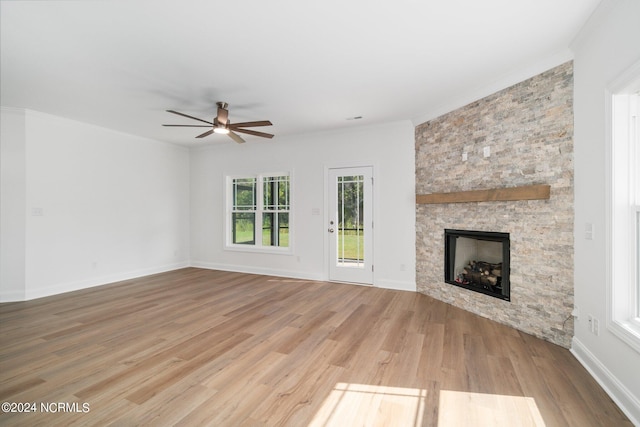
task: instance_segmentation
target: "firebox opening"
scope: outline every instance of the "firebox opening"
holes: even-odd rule
[[[445,229],[445,258],[444,262],[445,282],[454,285],[485,294],[508,301],[510,300],[510,284],[509,280],[510,264],[510,246],[509,233]]]

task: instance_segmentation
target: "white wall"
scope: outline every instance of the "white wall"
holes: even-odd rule
[[[580,315],[576,322],[572,350],[636,424],[640,426],[640,354],[615,336],[605,327],[607,316],[607,296],[605,262],[607,255],[605,211],[607,197],[605,188],[606,160],[605,90],[612,81],[640,58],[640,3],[636,0],[605,0],[596,13],[583,29],[572,47],[575,53],[574,68],[575,158],[575,304],[579,309]],[[600,334],[596,336],[588,331],[586,317],[588,313],[600,321]],[[593,240],[585,240],[584,233],[586,223],[595,224],[595,236]]]
[[[25,166],[23,178],[17,174],[17,184],[24,180],[24,191],[4,182],[5,170],[3,166],[3,195],[5,183],[16,193],[10,203],[2,206],[2,218],[9,210],[12,217],[21,216],[22,223],[16,219],[10,234],[24,235],[24,246],[16,245],[8,256],[2,252],[3,270],[0,301],[36,298],[172,269],[189,265],[189,160],[188,149],[145,139],[86,124],[32,111],[25,111],[23,138],[19,131],[2,136],[3,160],[7,144],[24,150]],[[24,276],[22,285],[18,272],[4,273],[5,262],[10,259],[23,260]],[[18,239],[5,236],[3,219],[2,248]],[[10,110],[2,109],[3,129],[6,118],[11,116]],[[25,290],[22,298],[17,292],[21,287]],[[10,271],[21,267],[11,265]]]
[[[25,296],[25,244],[26,162],[26,152],[24,143],[25,133],[25,110],[9,109],[3,107],[1,111],[0,124],[0,209],[0,302],[6,300],[23,300]]]
[[[253,140],[243,145],[224,143],[192,150],[191,157],[191,249],[192,265],[203,267],[320,280],[327,280],[328,274],[325,192],[325,171],[327,167],[370,164],[374,166],[374,222],[375,226],[374,245],[374,285],[381,287],[415,291],[415,195],[414,128],[408,120],[379,126],[365,127],[327,133],[275,138],[271,140]],[[295,229],[293,255],[259,254],[224,250],[224,174],[269,172],[289,169],[292,173],[293,220]],[[314,210],[319,211],[320,215],[313,215]]]
[[[325,199],[325,172],[328,167],[369,164],[375,166],[374,213],[375,228],[374,257],[376,286],[415,291],[415,195],[413,125],[408,121],[321,134],[253,141],[243,145],[221,143],[189,150],[38,112],[2,108],[2,221],[0,302],[32,299],[190,265],[321,280],[327,279]],[[293,173],[294,227],[294,255],[278,255],[223,251],[224,173],[260,172],[289,169]]]

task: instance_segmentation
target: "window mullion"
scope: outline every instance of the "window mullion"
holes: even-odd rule
[[[270,202],[274,209],[274,213],[272,218],[271,229],[271,235],[272,237],[271,242],[272,246],[279,247],[279,220],[278,216],[279,202],[279,188],[281,184],[280,180],[276,181],[275,180],[271,182],[271,200]]]
[[[263,181],[264,177],[259,174],[256,180],[257,192],[256,217],[255,226],[256,239],[255,244],[258,248],[263,246],[262,238],[263,234],[263,229],[264,197]]]
[[[632,270],[632,282],[635,286],[629,286],[629,312],[630,316],[637,325],[640,326],[640,206],[636,204],[636,205],[632,207],[630,214],[631,215],[633,224],[631,226],[633,246],[630,257],[629,257]]]
[[[634,278],[633,282],[635,286],[630,286],[630,313],[636,325],[640,326],[640,137],[638,127],[638,115],[640,112],[640,97],[637,93],[629,96],[629,144],[631,153],[632,163],[630,170],[631,179],[630,186],[633,190],[632,193],[633,201],[632,199],[633,209],[632,213],[634,244],[634,250],[632,259]]]

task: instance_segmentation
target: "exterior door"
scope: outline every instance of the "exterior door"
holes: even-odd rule
[[[330,281],[349,282],[364,284],[373,284],[373,228],[372,205],[373,171],[372,167],[358,167],[356,168],[343,168],[329,169],[328,178],[328,188],[329,206],[327,230],[329,238],[329,277]]]

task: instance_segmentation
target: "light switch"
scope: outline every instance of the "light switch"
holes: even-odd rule
[[[594,225],[591,223],[585,223],[585,229],[584,235],[586,240],[593,240],[594,238]]]

